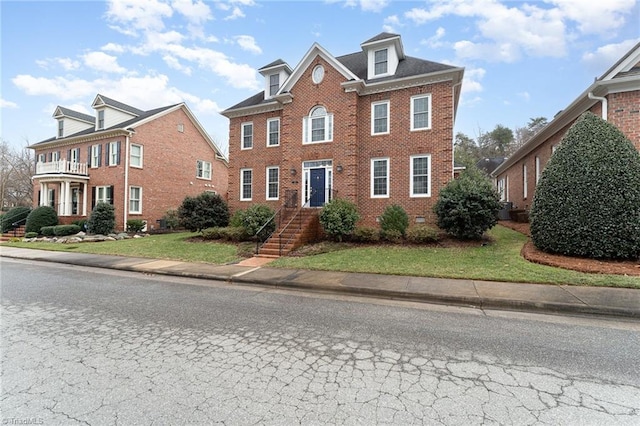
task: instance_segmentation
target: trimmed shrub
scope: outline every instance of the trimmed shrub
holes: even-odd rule
[[[56,211],[52,207],[46,206],[40,206],[31,211],[27,217],[26,223],[25,232],[40,232],[40,229],[44,226],[54,226],[58,224],[58,217]]]
[[[162,219],[163,220],[164,220],[166,225],[168,229],[174,230],[178,228],[180,225],[180,221],[178,213],[178,211],[174,209],[169,209],[165,214]]]
[[[80,227],[81,231],[86,231],[87,228],[86,227],[87,220],[85,219],[80,219],[75,221],[74,221],[71,223],[77,225]]]
[[[202,235],[203,239],[208,240],[223,240],[237,242],[243,241],[247,240],[250,236],[246,232],[246,230],[242,227],[229,226],[227,227],[214,227],[206,229],[202,231]]]
[[[6,213],[1,217],[0,222],[1,228],[3,233],[7,232],[13,228],[12,224],[15,222],[20,222],[27,218],[31,211],[30,207],[21,206],[17,206],[12,208]]]
[[[51,237],[55,235],[55,226],[43,226],[40,230],[40,234],[41,234],[44,236]]]
[[[406,237],[407,241],[415,244],[432,243],[437,242],[439,239],[438,230],[426,225],[415,225],[408,228],[406,232]]]
[[[393,243],[400,243],[403,239],[402,233],[398,230],[396,229],[389,229],[387,230],[381,230],[380,234],[382,239],[385,241]]]
[[[274,210],[268,206],[259,204],[255,204],[244,210],[240,210],[235,213],[231,221],[231,226],[244,228],[245,232],[248,236],[255,236],[259,230],[261,234],[256,236],[261,240],[264,240],[275,231],[276,225],[275,221],[271,221],[264,229],[260,230],[275,214]]]
[[[380,218],[380,226],[383,232],[394,230],[399,231],[401,236],[404,236],[409,224],[409,219],[407,213],[401,206],[395,204],[386,207]]]
[[[180,225],[193,232],[199,232],[206,228],[220,226],[227,226],[229,219],[229,212],[227,204],[220,195],[209,192],[204,192],[195,197],[188,196],[184,199],[182,204],[178,209],[178,216],[180,221]]]
[[[352,234],[355,228],[355,224],[360,218],[355,204],[346,200],[336,198],[325,205],[322,209],[319,215],[319,221],[325,232],[329,237],[340,242],[346,237]]]
[[[372,243],[380,241],[380,232],[378,229],[371,227],[363,226],[361,227],[356,227],[353,232],[352,238],[355,242],[366,243]]]
[[[99,202],[92,211],[89,219],[87,222],[87,231],[92,234],[100,234],[107,235],[114,232],[115,226],[115,218],[114,207],[110,204],[102,202]]]
[[[36,232],[28,232],[30,233],[25,233],[25,238],[34,238],[38,237],[38,233]]]
[[[144,220],[138,219],[130,219],[128,220],[127,221],[127,232],[136,233],[140,232],[145,228],[146,224]]]
[[[581,257],[617,259],[635,259],[640,257],[640,153],[619,129],[592,113],[584,113],[567,132],[558,148],[545,167],[537,186],[530,215],[530,228],[533,242],[538,249],[548,252]]]
[[[483,236],[484,232],[497,224],[497,213],[503,207],[499,201],[499,195],[490,180],[479,171],[472,169],[467,169],[458,178],[451,181],[441,190],[434,209],[437,216],[437,225],[450,235],[458,239],[479,239]]]
[[[55,226],[53,231],[55,236],[63,236],[74,235],[81,231],[79,226],[74,224],[69,224],[71,225],[59,225]]]

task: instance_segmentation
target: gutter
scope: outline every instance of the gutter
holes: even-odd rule
[[[602,102],[602,119],[606,121],[607,121],[608,111],[608,101],[606,97],[602,97],[594,95],[592,90],[588,94],[588,98],[593,100],[597,100]]]

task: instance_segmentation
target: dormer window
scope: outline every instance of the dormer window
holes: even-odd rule
[[[279,74],[271,74],[269,78],[269,94],[270,96],[274,96],[278,91],[280,86],[279,85]]]
[[[63,119],[59,119],[58,122],[58,138],[62,138],[64,135],[64,121]]]
[[[98,113],[97,129],[99,130],[104,129],[105,110],[99,110]]]
[[[388,51],[389,50],[385,49],[375,51],[374,58],[374,71],[375,75],[387,74],[388,70]]]

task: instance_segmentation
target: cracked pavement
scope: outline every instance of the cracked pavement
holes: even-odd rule
[[[147,300],[137,304],[132,296],[121,301],[129,309],[150,312],[141,317],[118,310],[60,303],[45,296],[37,296],[37,289],[23,297],[2,288],[2,394],[0,402],[3,424],[31,418],[46,424],[232,424],[508,424],[529,425],[586,424],[627,425],[640,424],[640,382],[636,363],[627,379],[595,377],[586,372],[526,362],[482,348],[453,347],[442,340],[426,338],[427,331],[410,338],[400,333],[377,331],[383,321],[406,322],[405,328],[415,328],[414,317],[401,317],[410,308],[331,300],[325,304],[336,305],[351,303],[360,307],[339,308],[333,315],[342,321],[350,312],[361,308],[381,317],[373,323],[357,315],[352,324],[337,327],[317,321],[321,314],[309,312],[309,321],[297,321],[299,313],[288,309],[289,304],[298,303],[300,309],[328,310],[321,297],[304,298],[297,295],[256,293],[236,290],[230,298],[253,298],[254,318],[245,321],[225,322],[226,314],[202,314],[199,319],[189,320],[189,303],[222,289],[163,284],[152,291],[157,292],[171,285],[172,297],[181,292],[194,293],[176,303],[188,303],[173,310]],[[113,288],[105,287],[93,297],[117,297],[129,284]],[[567,364],[583,362],[580,354],[566,347]],[[484,316],[468,315],[467,321],[481,322]],[[626,337],[639,336],[633,325]],[[139,286],[149,285],[153,278],[146,277]],[[130,282],[122,273],[116,281]],[[608,330],[615,342],[617,330]],[[3,270],[3,288],[8,284]],[[406,315],[424,315],[421,310]]]

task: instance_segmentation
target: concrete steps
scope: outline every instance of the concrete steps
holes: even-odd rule
[[[317,238],[319,229],[318,209],[302,209],[291,223],[289,224],[290,218],[283,221],[283,223],[260,248],[257,256],[262,257],[278,257],[289,253],[304,244]],[[282,242],[282,251],[280,246]]]

